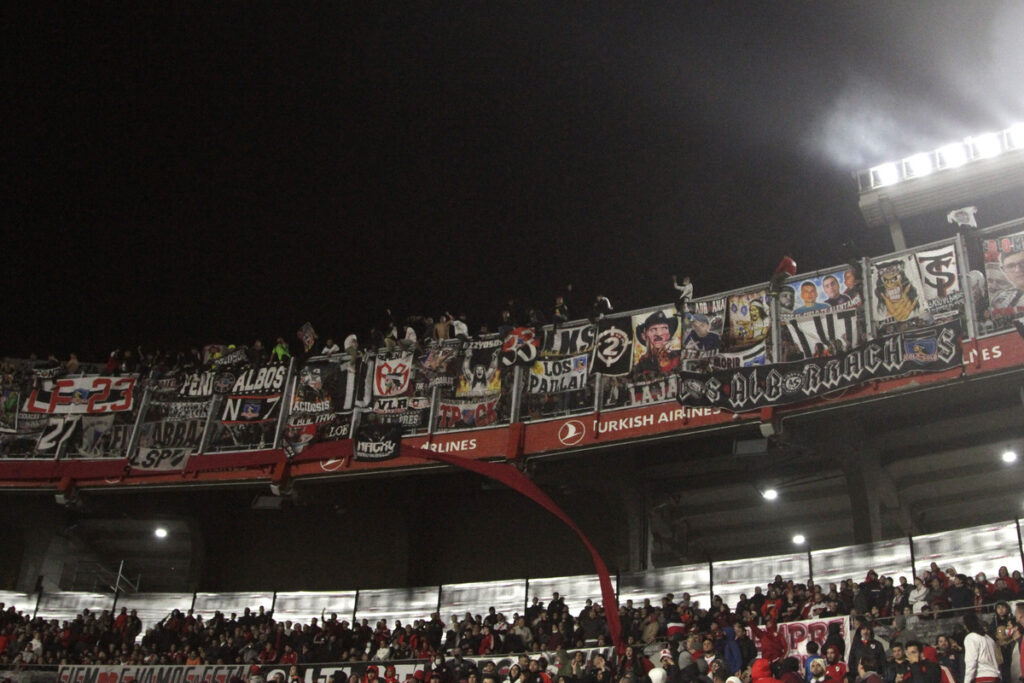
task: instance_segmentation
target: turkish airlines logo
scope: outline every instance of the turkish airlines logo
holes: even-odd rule
[[[570,420],[562,424],[559,429],[558,436],[559,441],[564,445],[571,446],[578,444],[584,437],[586,432],[584,424],[577,420]]]

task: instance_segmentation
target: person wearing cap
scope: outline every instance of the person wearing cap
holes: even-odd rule
[[[679,326],[679,319],[674,316],[670,317],[660,310],[649,314],[635,330],[635,337],[639,345],[646,349],[636,362],[635,369],[639,372],[647,372],[663,374],[672,372],[678,367],[681,361],[680,350],[672,348],[672,341],[676,336]]]
[[[683,348],[688,350],[705,351],[717,350],[720,346],[720,336],[711,330],[711,321],[706,315],[699,313],[687,315],[690,325],[690,329],[682,342]]]
[[[680,672],[680,668],[676,665],[674,656],[671,650],[666,648],[660,651],[659,656],[660,663],[665,672],[665,683],[681,683],[682,678]]]

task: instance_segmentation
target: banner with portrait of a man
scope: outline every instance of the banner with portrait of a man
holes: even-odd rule
[[[1024,315],[1024,231],[982,241],[985,267],[985,275],[989,300],[989,315],[996,331],[1012,327],[1013,320]]]
[[[677,371],[681,362],[681,329],[680,320],[672,306],[654,311],[632,316],[633,338],[633,369],[635,374],[667,374]]]

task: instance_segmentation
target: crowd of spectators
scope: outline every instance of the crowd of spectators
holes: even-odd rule
[[[897,583],[872,571],[859,584],[850,579],[826,587],[785,581],[779,576],[729,607],[716,595],[707,609],[686,595],[665,595],[657,606],[648,598],[639,605],[628,599],[618,608],[626,650],[598,663],[568,655],[569,650],[609,646],[607,624],[601,604],[590,601],[575,615],[557,592],[545,603],[535,596],[523,613],[508,617],[491,607],[485,615],[453,615],[445,622],[438,613],[408,624],[364,621],[352,624],[335,614],[324,614],[307,624],[276,620],[265,608],[209,617],[176,610],[156,624],[144,625],[135,612],[122,607],[118,613],[85,611],[70,621],[39,619],[0,604],[0,666],[80,664],[229,664],[297,666],[328,662],[357,663],[419,660],[444,683],[480,683],[477,659],[524,653],[517,675],[507,676],[509,683],[547,683],[531,675],[550,667],[564,683],[646,683],[653,668],[662,667],[668,679],[651,683],[713,683],[719,674],[757,681],[766,674],[785,683],[840,683],[867,658],[884,683],[903,681],[912,661],[907,656],[933,656],[951,674],[948,683],[986,683],[972,677],[970,633],[975,630],[993,638],[1001,667],[1009,663],[1024,631],[1024,602],[1009,603],[1024,598],[1020,573],[1001,568],[992,582],[983,573],[971,578],[934,565],[912,586],[901,578]],[[849,615],[854,626],[849,653],[838,623],[832,625],[823,645],[807,642],[801,666],[777,625],[789,620]],[[932,620],[947,630],[926,646],[919,641],[927,636],[921,620]],[[537,663],[544,653],[558,653],[550,662]]]
[[[466,312],[455,315],[446,311],[435,316],[414,314],[399,317],[386,308],[366,333],[348,333],[340,347],[334,336],[319,337],[309,352],[293,348],[287,341],[288,335],[277,336],[273,345],[266,345],[261,338],[248,343],[219,345],[228,348],[244,348],[250,363],[257,366],[285,362],[293,356],[330,355],[340,353],[358,354],[364,349],[404,349],[422,352],[432,344],[450,339],[468,339],[493,333],[504,334],[520,326],[537,328],[549,323],[559,324],[574,319],[596,319],[614,311],[608,297],[598,295],[586,306],[579,297],[570,283],[563,293],[557,294],[549,317],[540,308],[524,304],[511,297],[493,320],[480,322],[472,327]],[[65,361],[51,353],[40,355],[34,353],[23,359],[5,359],[0,367],[0,375],[5,383],[26,379],[36,370],[58,370],[67,374],[147,375],[153,372],[164,373],[177,369],[196,370],[208,365],[213,358],[204,353],[205,346],[193,345],[187,349],[167,350],[123,347],[114,349],[105,359],[81,362],[77,353],[71,353]]]

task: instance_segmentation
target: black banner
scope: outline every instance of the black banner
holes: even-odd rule
[[[593,371],[607,375],[618,376],[627,374],[631,371],[633,356],[632,349],[633,333],[631,316],[625,315],[602,319],[599,323],[594,355]]]
[[[495,335],[482,336],[477,340],[466,343],[463,353],[462,372],[456,384],[455,394],[458,398],[491,396],[502,392],[500,358],[503,345],[502,339]]]
[[[289,457],[293,457],[311,444],[326,441],[334,441],[349,438],[355,389],[355,374],[348,363],[338,359],[311,360],[303,366],[294,382],[294,388],[288,417],[283,436],[283,447]]]
[[[517,365],[530,367],[539,356],[540,338],[532,327],[516,327],[506,334],[503,340],[500,358],[503,367],[511,367]]]
[[[362,424],[357,430],[354,442],[354,460],[359,461],[380,461],[396,458],[399,454],[402,431],[399,425]]]
[[[719,407],[736,413],[768,406],[801,402],[841,389],[852,387],[871,380],[891,378],[918,372],[935,372],[961,366],[962,352],[959,342],[960,328],[958,320],[944,325],[916,329],[874,340],[830,358],[811,358],[804,361],[715,372],[711,376],[683,372],[678,400],[685,405]]]

